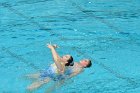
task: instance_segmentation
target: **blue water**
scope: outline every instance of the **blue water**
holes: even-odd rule
[[[140,47],[140,25],[140,0],[73,0],[0,0],[0,93],[28,93],[26,88],[32,81],[24,78],[25,74],[33,73],[45,68],[52,63],[52,58],[50,52],[48,48],[46,48],[46,43],[52,42],[59,45],[61,47],[57,50],[60,55],[69,54],[73,55],[75,61],[77,62],[81,59],[85,58],[89,58],[93,61],[93,66],[85,71],[79,75],[69,80],[63,85],[60,88],[55,85],[56,89],[53,86],[55,82],[50,83],[45,85],[37,90],[33,91],[33,93],[139,93],[140,89]]]

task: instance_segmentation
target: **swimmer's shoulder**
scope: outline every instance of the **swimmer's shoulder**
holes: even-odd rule
[[[84,68],[80,68],[82,67],[78,64],[80,63],[74,62],[74,65],[72,67],[73,71],[77,71],[75,72],[80,71],[84,70],[82,69]]]

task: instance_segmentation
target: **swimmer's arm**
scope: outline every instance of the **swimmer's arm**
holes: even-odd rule
[[[76,72],[75,72],[70,75],[69,78],[73,77],[81,73],[83,70],[81,70]]]
[[[52,45],[48,45],[48,46],[50,49],[51,50],[54,61],[57,67],[60,72],[60,73],[64,73],[65,66],[62,64],[61,64],[60,60],[61,62],[61,58],[60,57],[53,46]]]
[[[59,55],[56,51],[54,47],[50,48],[54,61],[59,61],[61,59]]]

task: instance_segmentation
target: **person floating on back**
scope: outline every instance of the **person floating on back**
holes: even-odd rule
[[[59,81],[67,79],[72,77],[82,72],[84,69],[85,68],[91,67],[92,63],[91,64],[91,60],[87,59],[84,59],[79,62],[73,62],[73,57],[70,55],[65,55],[61,57],[59,55],[56,51],[55,49],[59,46],[55,45],[47,44],[47,46],[51,51],[54,61],[54,63],[52,64],[46,69],[38,73],[27,75],[29,78],[36,78],[37,80],[27,87],[28,90],[32,90],[37,88],[44,84],[48,83],[50,80]]]

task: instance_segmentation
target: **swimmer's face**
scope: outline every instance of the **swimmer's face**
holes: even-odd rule
[[[88,59],[84,59],[80,61],[80,62],[83,67],[86,67],[90,64],[90,60]]]
[[[67,61],[72,57],[69,55],[65,55],[63,57],[62,55],[62,59],[65,61]]]

